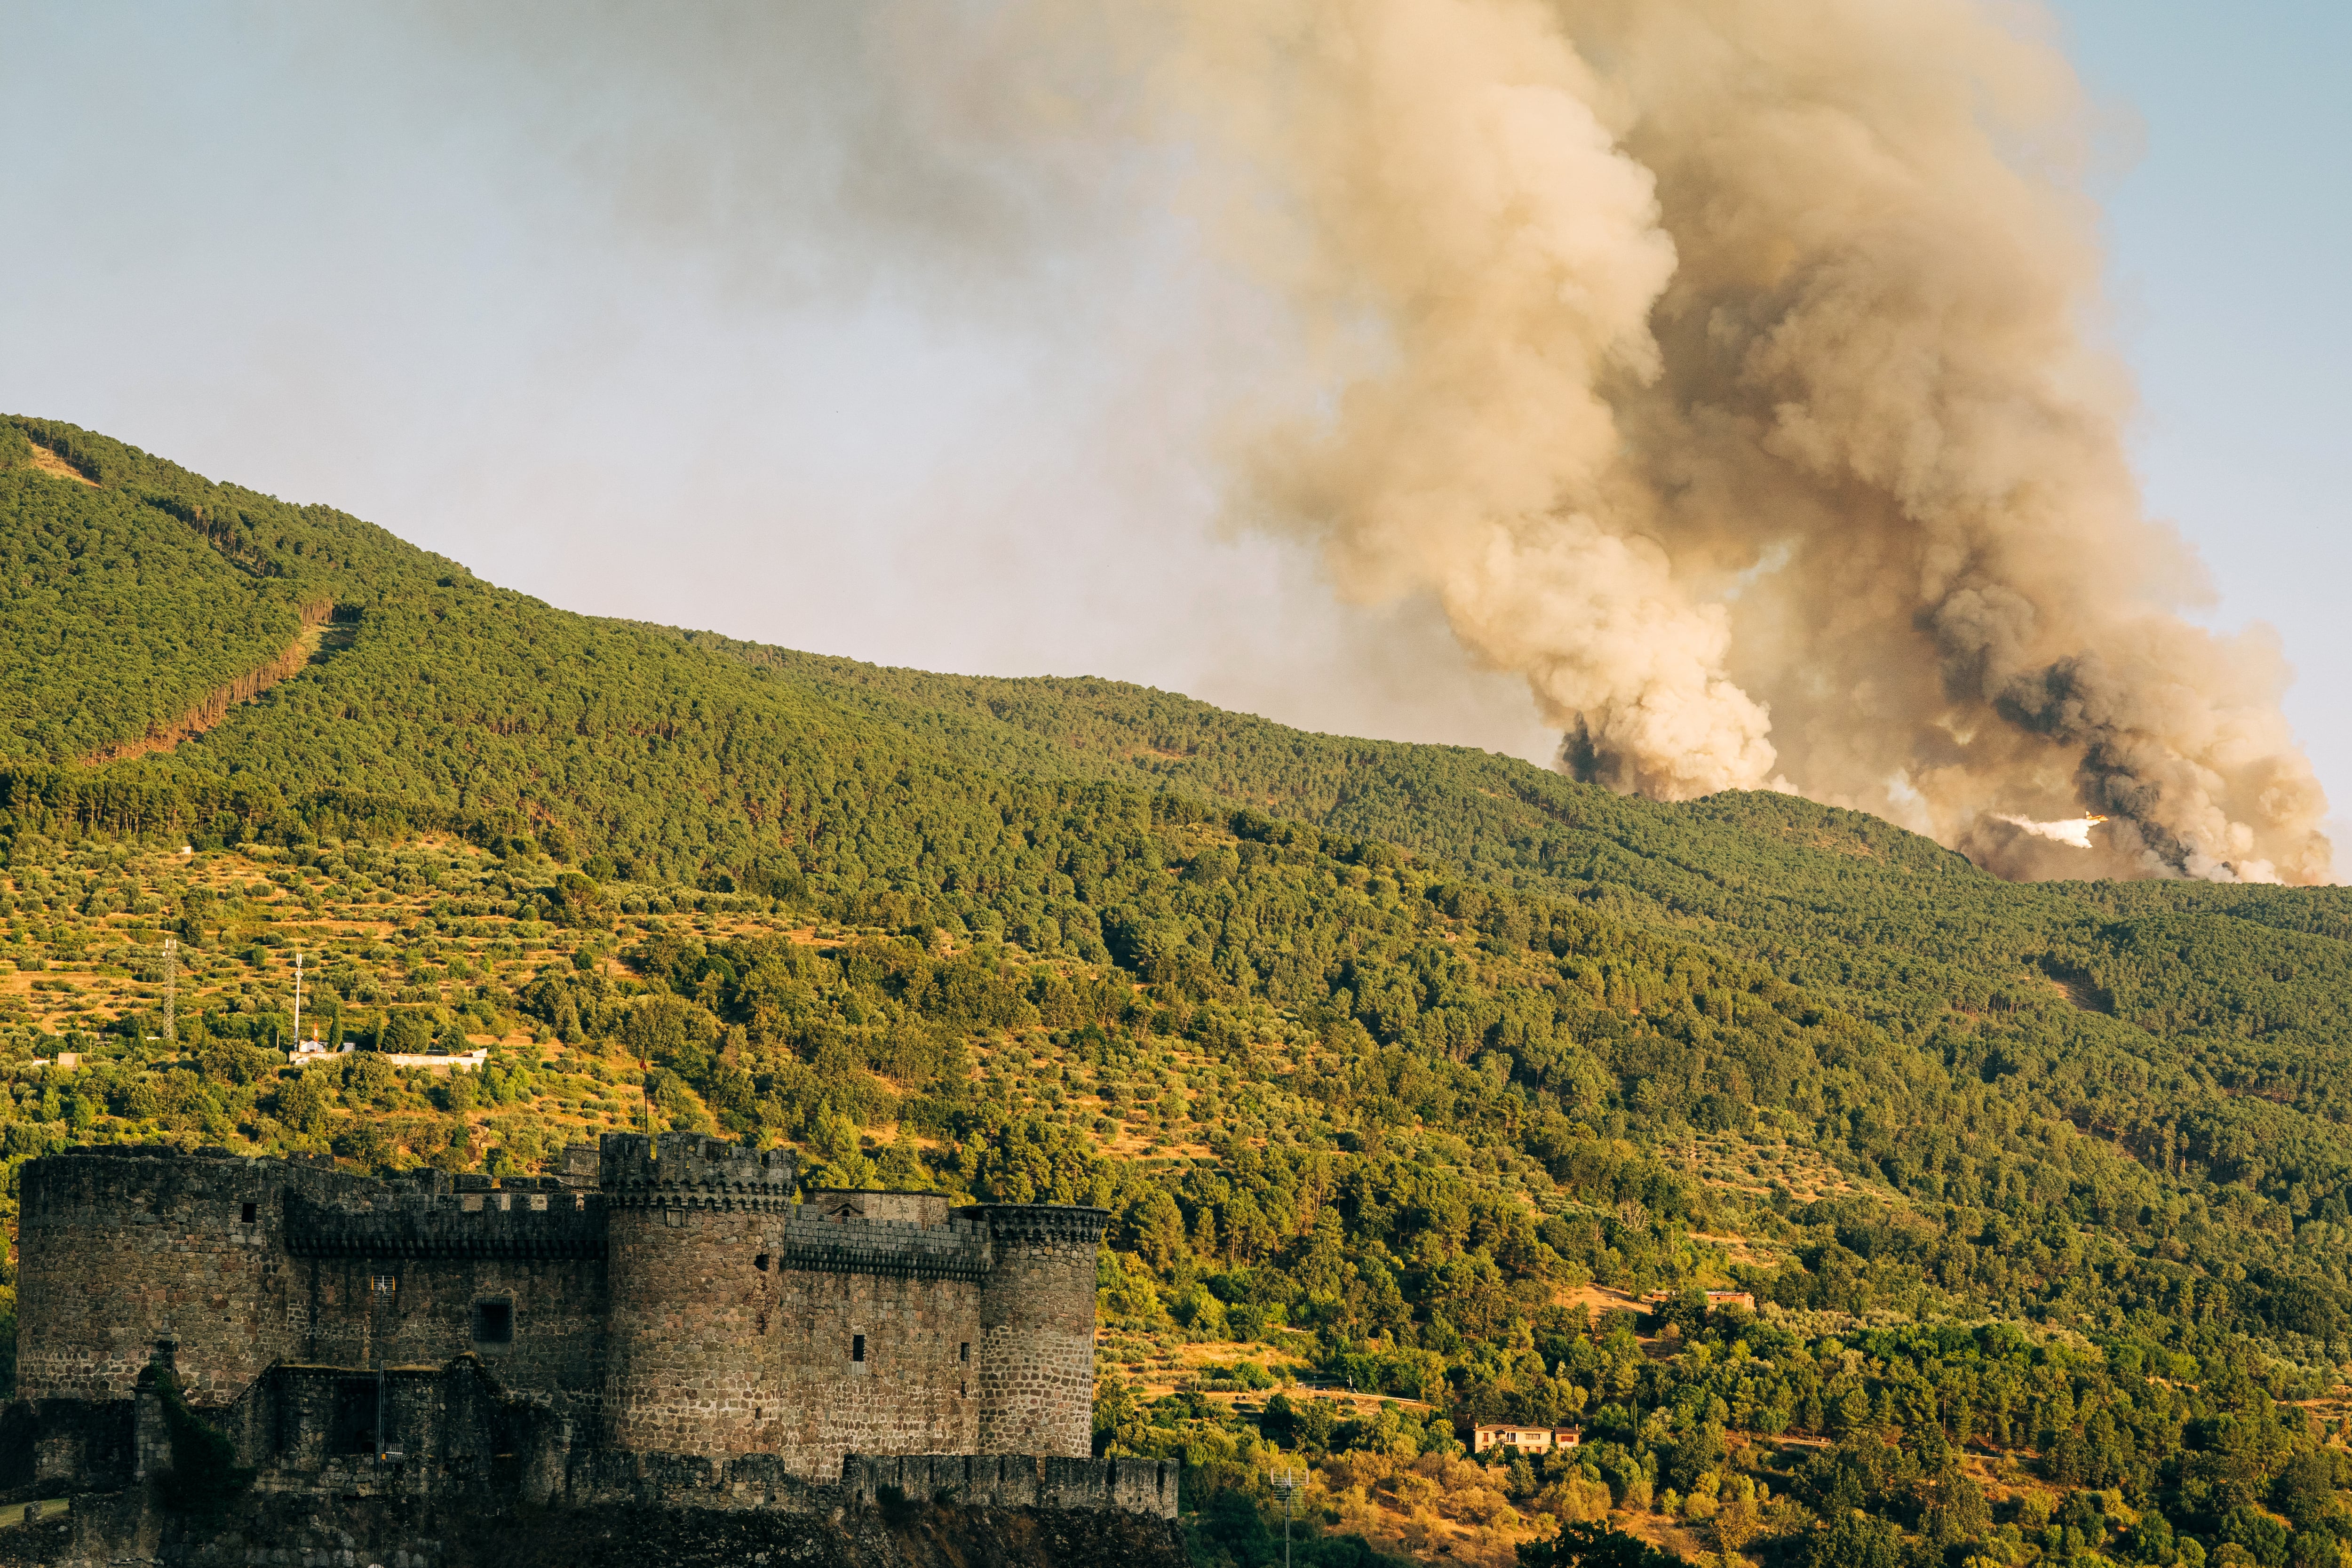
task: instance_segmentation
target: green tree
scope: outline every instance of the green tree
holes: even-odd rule
[[[1576,1523],[1563,1526],[1553,1540],[1523,1543],[1516,1551],[1520,1568],[1674,1568],[1681,1560],[1632,1535],[1600,1524]]]
[[[1901,1531],[1889,1521],[1856,1511],[1844,1513],[1807,1536],[1800,1556],[1806,1568],[1905,1568]]]

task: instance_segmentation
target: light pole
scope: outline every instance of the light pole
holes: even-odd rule
[[[1292,1507],[1295,1495],[1304,1486],[1305,1479],[1298,1471],[1281,1469],[1272,1473],[1270,1483],[1274,1489],[1283,1500],[1285,1506],[1285,1547],[1284,1559],[1285,1568],[1289,1568]]]

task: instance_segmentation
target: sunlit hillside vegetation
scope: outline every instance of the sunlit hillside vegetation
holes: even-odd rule
[[[2328,1563],[2352,1533],[2352,1468],[2335,1394],[2351,1354],[2351,902],[2341,889],[2007,885],[1882,822],[1775,795],[1653,805],[1484,753],[1316,737],[1132,686],[929,677],[551,610],[346,516],[210,482],[89,432],[27,419],[0,426],[2,959],[0,1156],[117,1139],[332,1152],[354,1165],[536,1171],[569,1141],[626,1126],[704,1127],[802,1148],[808,1181],[1108,1206],[1099,1444],[1182,1458],[1202,1562],[1269,1562],[1273,1470],[1304,1465],[1302,1561],[1360,1562],[1378,1552],[1496,1563],[1565,1527],[1601,1520],[1691,1555],[1811,1563]],[[1580,1426],[1572,1455],[1482,1461],[1461,1451],[1473,1422]],[[355,1050],[289,1062],[294,954],[308,978],[303,1029]],[[383,1059],[472,1045],[491,1052],[480,1074]],[[221,695],[293,647],[292,673],[246,701]],[[164,940],[177,948],[175,1038],[163,1038]],[[1709,1310],[1691,1290],[1736,1285],[1759,1306]]]

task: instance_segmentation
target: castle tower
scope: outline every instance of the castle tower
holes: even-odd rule
[[[983,1453],[1085,1457],[1091,1453],[1091,1408],[1093,1397],[1097,1249],[1110,1215],[1104,1210],[1080,1206],[999,1205],[966,1208],[958,1215],[984,1221],[991,1231],[992,1263],[981,1291],[981,1343],[978,1366],[979,1450]]]
[[[598,1173],[606,1205],[610,1282],[605,1407],[608,1441],[622,1448],[714,1454],[756,1452],[765,1446],[761,1430],[778,1418],[781,1394],[766,1353],[772,1255],[793,1207],[794,1164],[789,1150],[760,1151],[693,1132],[604,1135]]]
[[[269,1364],[293,1350],[273,1259],[284,1214],[285,1162],[229,1157],[224,1150],[188,1159],[169,1151],[96,1151],[78,1149],[26,1164],[21,1193],[18,1394],[26,1398],[128,1399],[159,1338],[177,1340],[178,1375],[192,1401],[225,1404]]]

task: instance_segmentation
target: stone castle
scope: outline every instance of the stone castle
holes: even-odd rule
[[[166,1377],[192,1410],[228,1436],[262,1489],[321,1496],[416,1495],[496,1485],[539,1501],[677,1500],[678,1489],[712,1490],[703,1506],[803,1506],[919,1479],[923,1490],[1026,1506],[1118,1508],[1172,1517],[1173,1466],[1090,1459],[1097,1248],[1108,1215],[1056,1205],[951,1207],[936,1194],[819,1190],[798,1197],[793,1156],[689,1133],[614,1134],[565,1151],[560,1175],[499,1179],[419,1171],[382,1180],[337,1172],[329,1162],[131,1148],[77,1150],[28,1162],[21,1172],[18,1392],[0,1447],[27,1455],[38,1485],[126,1486],[168,1460],[157,1385]]]

